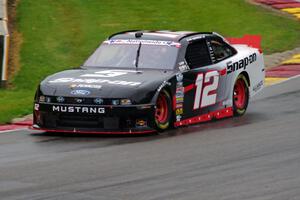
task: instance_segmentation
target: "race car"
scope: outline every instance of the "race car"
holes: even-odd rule
[[[257,43],[249,41],[244,44],[233,44],[216,32],[162,31],[140,31],[135,30],[116,33],[106,39],[79,68],[63,71],[49,76],[40,83],[35,96],[33,109],[34,117],[33,128],[50,132],[92,133],[113,134],[144,133],[163,131],[171,127],[178,127],[233,116],[240,116],[245,114],[250,98],[263,89],[265,73],[262,51]]]

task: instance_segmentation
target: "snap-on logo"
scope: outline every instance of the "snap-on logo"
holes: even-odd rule
[[[256,61],[257,59],[257,54],[255,53],[249,56],[242,59],[236,62],[232,63],[232,61],[228,62],[227,65],[227,74],[231,73],[232,72],[236,71],[243,68],[245,70],[248,65]]]

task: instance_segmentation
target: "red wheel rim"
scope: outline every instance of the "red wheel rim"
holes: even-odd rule
[[[157,100],[156,108],[155,113],[155,119],[156,119],[158,123],[165,123],[167,121],[168,115],[168,105],[167,100],[164,94],[160,94]]]
[[[243,109],[245,105],[246,101],[246,97],[245,90],[246,92],[245,85],[245,84],[243,80],[242,79],[238,79],[234,87],[234,103],[236,107],[236,108],[241,109]]]

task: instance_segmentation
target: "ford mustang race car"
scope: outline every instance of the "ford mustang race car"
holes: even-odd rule
[[[147,133],[165,130],[170,127],[177,127],[226,117],[243,115],[246,111],[250,97],[256,94],[263,88],[265,72],[262,52],[257,44],[252,44],[248,41],[243,44],[232,44],[218,34],[213,32],[153,31],[127,31],[110,35],[79,68],[63,71],[50,76],[43,80],[38,87],[34,101],[34,119],[33,128],[49,132],[53,131],[60,132],[118,134],[127,133]]]

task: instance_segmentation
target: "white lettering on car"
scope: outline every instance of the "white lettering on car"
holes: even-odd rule
[[[104,114],[105,112],[105,108],[90,107],[86,107],[70,106],[59,106],[53,105],[52,107],[52,111],[55,112],[72,113],[87,113]]]
[[[84,74],[80,76],[83,77],[91,77],[108,78],[115,77],[125,75],[129,73],[137,73],[137,71],[133,70],[105,70],[101,71],[97,71],[91,74]]]
[[[105,79],[90,79],[72,78],[60,78],[53,80],[49,81],[49,83],[86,83],[90,84],[91,83],[105,83],[115,85],[132,86],[136,86],[141,84],[141,82],[126,81],[118,80],[113,81]]]

